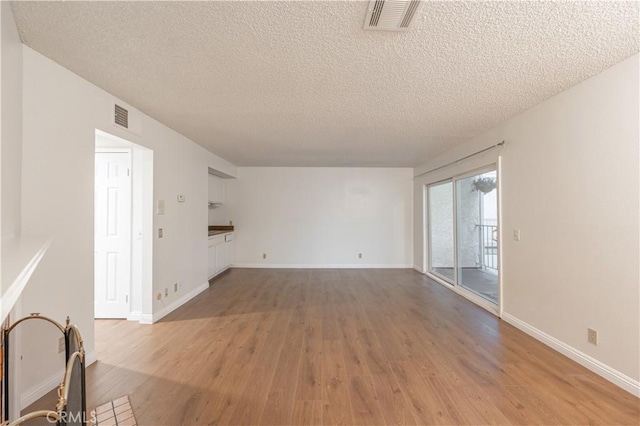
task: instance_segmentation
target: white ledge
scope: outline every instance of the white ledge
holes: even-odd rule
[[[22,293],[26,285],[51,243],[51,239],[46,237],[14,236],[2,237],[1,256],[1,282],[0,321],[4,321]]]

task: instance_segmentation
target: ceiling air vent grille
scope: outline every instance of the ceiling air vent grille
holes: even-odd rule
[[[114,118],[115,124],[116,124],[128,129],[129,125],[128,114],[128,110],[116,104],[115,103]]]
[[[419,0],[371,0],[366,14],[364,29],[371,30],[406,31],[410,29],[421,3]]]

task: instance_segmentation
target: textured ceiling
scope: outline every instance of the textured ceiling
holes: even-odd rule
[[[640,51],[639,2],[426,2],[410,33],[363,31],[367,2],[14,2],[15,17],[24,43],[228,160],[240,166],[414,166]]]

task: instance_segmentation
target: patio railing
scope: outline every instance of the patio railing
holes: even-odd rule
[[[498,255],[498,230],[496,225],[475,225],[478,229],[481,252],[480,257],[480,268],[485,269],[498,270],[498,263],[497,259]]]

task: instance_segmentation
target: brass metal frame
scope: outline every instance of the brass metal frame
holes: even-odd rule
[[[18,320],[11,325],[8,321],[0,327],[3,340],[3,354],[8,356],[9,342],[9,334],[20,324],[28,320],[37,319],[43,320],[53,324],[65,337],[65,375],[58,389],[58,401],[56,405],[56,411],[43,410],[30,413],[11,422],[7,419],[8,401],[8,371],[9,365],[7,356],[3,357],[3,365],[4,381],[2,388],[4,398],[2,402],[4,407],[3,414],[4,422],[0,423],[1,426],[17,426],[36,418],[46,417],[49,421],[54,420],[57,424],[61,419],[61,413],[67,409],[71,376],[75,362],[79,362],[81,370],[81,387],[82,409],[83,416],[86,415],[85,360],[85,352],[83,339],[77,326],[70,323],[69,317],[65,318],[67,324],[63,325],[52,319],[35,312]],[[71,337],[75,338],[75,345],[71,345]],[[75,352],[70,353],[71,349]]]
[[[38,418],[47,418],[48,421],[53,420],[57,422],[60,418],[60,416],[57,412],[45,410],[39,410],[41,411],[36,411],[23,416],[17,419],[10,423],[3,423],[3,425],[10,426],[19,426],[23,424],[28,421]]]
[[[69,328],[69,317],[66,318],[66,326],[64,326],[58,322],[48,317],[43,316],[38,313],[32,313],[27,316],[23,317],[12,324],[5,322],[2,327],[2,345],[3,355],[2,362],[2,376],[3,380],[2,385],[2,405],[2,420],[8,421],[9,401],[9,360],[10,362],[9,353],[10,346],[9,337],[10,333],[20,324],[29,320],[43,320],[53,325],[66,337],[65,331],[68,326]]]
[[[76,351],[71,356],[67,362],[67,364],[64,377],[58,389],[58,402],[56,408],[59,412],[63,410],[68,402],[69,390],[71,375],[74,365],[75,365],[73,361],[77,358],[81,364],[81,367],[84,362],[84,354],[80,352]]]
[[[14,323],[7,327],[3,327],[6,332],[9,333],[19,324],[25,321],[33,319],[39,319],[44,320],[49,322],[55,326],[64,334],[66,327],[54,320],[50,318],[43,316],[38,313],[31,313],[29,316],[21,318]],[[67,316],[67,322],[70,320]]]
[[[65,329],[65,335],[67,331],[72,331],[75,335],[76,340],[78,344],[78,352],[82,352],[84,355],[84,346],[82,337],[80,332],[78,328],[75,324],[69,324]]]

